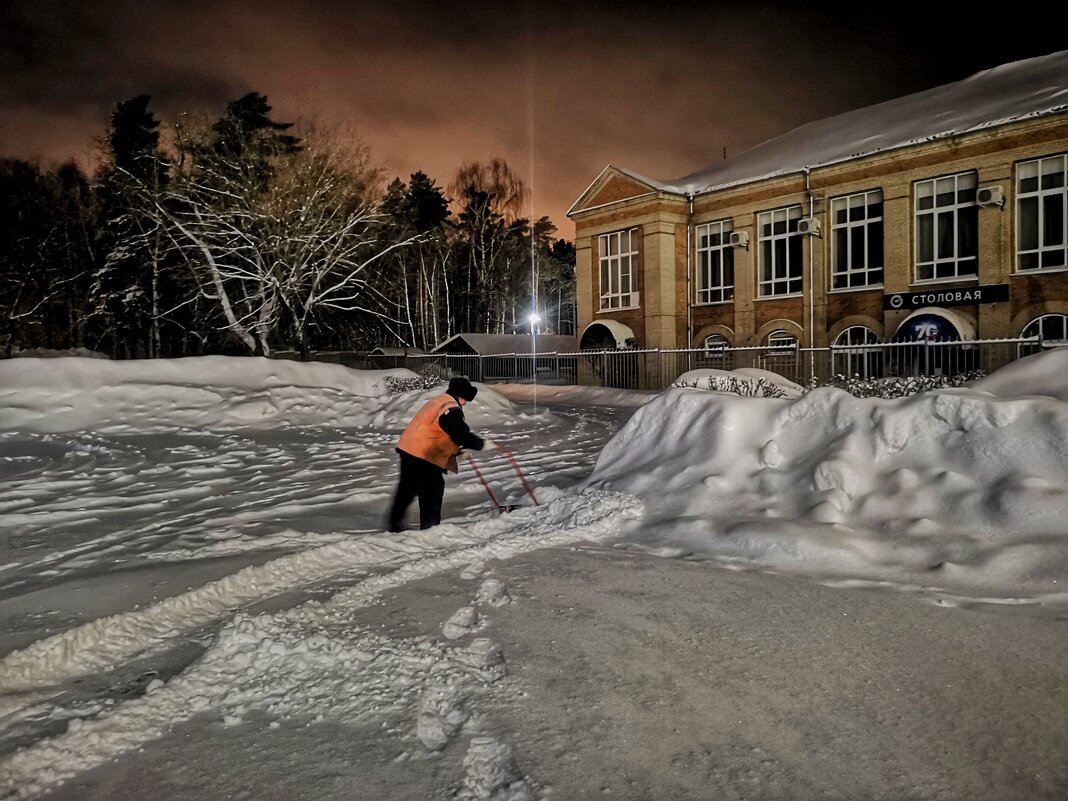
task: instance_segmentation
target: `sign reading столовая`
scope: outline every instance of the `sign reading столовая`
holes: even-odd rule
[[[956,306],[1009,301],[1009,284],[995,284],[949,289],[932,289],[910,292],[888,294],[884,295],[884,309],[914,309],[929,306]]]

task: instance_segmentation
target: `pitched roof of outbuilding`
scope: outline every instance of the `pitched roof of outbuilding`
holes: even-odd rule
[[[537,335],[536,339],[528,335],[504,334],[461,333],[455,335],[434,348],[433,353],[443,352],[447,346],[461,340],[467,344],[475,353],[483,355],[497,355],[517,353],[530,353],[535,345],[537,353],[568,352],[577,352],[577,341],[575,337],[564,335]]]

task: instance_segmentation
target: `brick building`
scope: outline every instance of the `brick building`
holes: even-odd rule
[[[654,180],[609,164],[567,212],[576,227],[578,315],[581,347],[700,348],[752,346],[817,347],[928,339],[960,341],[1042,335],[1045,340],[1068,339],[1068,50],[991,69],[959,82],[808,124],[674,182]]]

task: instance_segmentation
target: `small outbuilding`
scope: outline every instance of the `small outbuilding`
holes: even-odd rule
[[[576,337],[568,335],[540,335],[461,333],[449,338],[433,349],[432,353],[443,355],[450,370],[474,380],[486,382],[527,382],[535,380],[542,382],[560,382],[574,375],[576,356],[563,357],[545,354],[575,354],[578,348]]]

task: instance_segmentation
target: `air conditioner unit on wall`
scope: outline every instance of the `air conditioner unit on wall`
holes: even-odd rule
[[[733,247],[741,247],[748,248],[749,244],[749,234],[745,231],[731,231],[729,237],[729,244]]]
[[[990,185],[992,186],[982,187],[977,190],[976,201],[979,206],[984,207],[1003,207],[1005,200],[1003,191],[1001,185]]]
[[[798,220],[798,233],[819,236],[821,230],[819,220],[814,217],[806,217]]]

